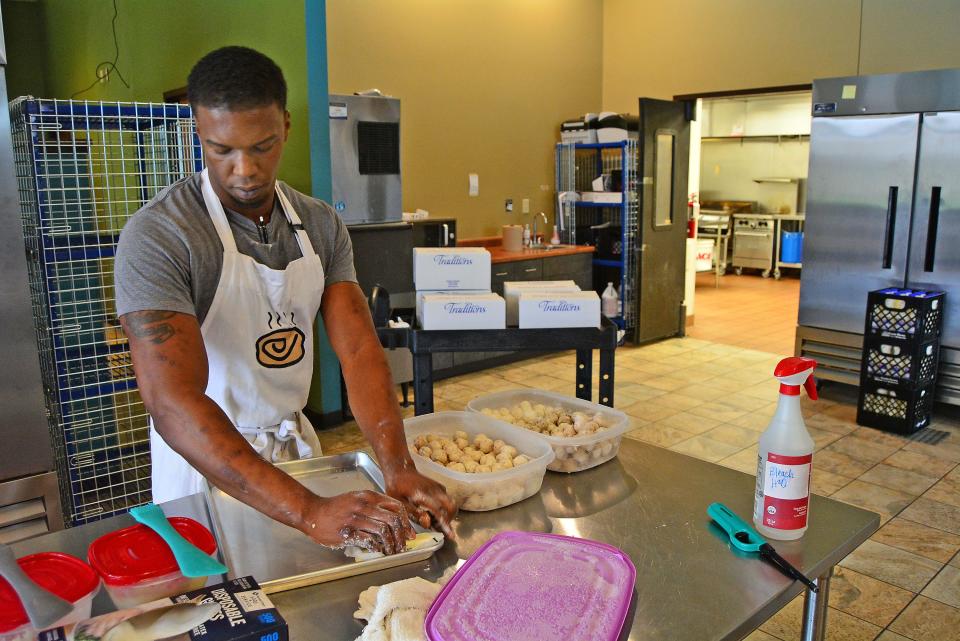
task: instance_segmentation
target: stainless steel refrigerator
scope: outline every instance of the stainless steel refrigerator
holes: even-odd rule
[[[960,405],[960,69],[818,80],[814,81],[807,210],[796,351],[819,359],[821,378],[857,384],[867,291],[894,286],[947,291],[938,392],[938,399]]]

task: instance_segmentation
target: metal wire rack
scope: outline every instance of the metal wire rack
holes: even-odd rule
[[[98,102],[18,98],[9,105],[22,221],[28,259],[30,290],[49,421],[66,523],[76,525],[113,515],[150,500],[150,468],[148,420],[132,370],[127,340],[116,319],[113,280],[114,255],[119,234],[126,220],[165,186],[202,169],[201,152],[189,106],[179,104]]]
[[[558,217],[562,222],[562,241],[568,244],[592,244],[591,227],[607,223],[621,232],[613,257],[594,259],[595,267],[618,269],[619,289],[623,312],[620,318],[612,319],[623,329],[636,329],[637,255],[639,206],[638,193],[638,142],[632,139],[623,142],[593,144],[561,143],[556,146],[556,172],[557,190],[559,194],[593,191],[591,182],[601,174],[620,175],[621,201],[618,205],[579,201],[574,197],[558,197]]]

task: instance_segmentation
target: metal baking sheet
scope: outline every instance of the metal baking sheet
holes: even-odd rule
[[[252,575],[267,593],[274,593],[425,560],[444,544],[442,536],[437,532],[436,543],[415,550],[369,560],[356,562],[339,551],[330,550],[314,542],[300,532],[275,521],[208,484],[207,497],[215,532],[231,578]],[[330,496],[357,490],[383,491],[384,479],[376,463],[363,451],[283,463],[277,466],[319,496]]]

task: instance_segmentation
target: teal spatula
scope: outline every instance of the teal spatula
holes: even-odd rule
[[[170,524],[162,510],[156,505],[151,503],[131,509],[130,513],[136,521],[154,530],[169,546],[184,576],[189,577],[200,577],[228,573],[228,568],[205,553],[187,540]]]
[[[772,546],[763,539],[760,534],[744,521],[734,512],[721,503],[712,503],[707,509],[708,514],[727,534],[732,544],[741,551],[754,553],[758,553],[760,557],[773,565],[784,574],[790,578],[801,581],[805,585],[813,592],[818,592],[818,587],[797,569],[779,555]]]

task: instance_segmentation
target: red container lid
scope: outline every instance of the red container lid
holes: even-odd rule
[[[170,548],[159,535],[146,526],[139,524],[109,533],[93,541],[88,550],[88,561],[108,585],[132,585],[179,571],[179,567]],[[169,517],[170,524],[187,540],[211,556],[216,550],[216,543],[211,531],[195,520],[185,517]]]
[[[53,552],[44,552],[21,557],[17,562],[25,573],[37,584],[52,593],[72,603],[76,603],[96,590],[99,585],[99,578],[92,568],[81,560],[68,554]],[[0,633],[6,633],[28,623],[29,619],[17,594],[5,579],[0,576]]]

